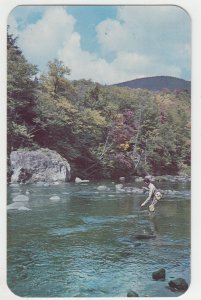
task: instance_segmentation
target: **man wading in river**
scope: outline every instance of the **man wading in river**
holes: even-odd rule
[[[149,195],[147,199],[141,204],[141,207],[145,206],[148,202],[150,202],[149,209],[149,211],[153,212],[154,210],[155,212],[155,205],[157,204],[158,200],[160,200],[162,196],[160,192],[157,191],[155,185],[154,187],[154,183],[153,185],[148,178],[145,178],[144,181],[145,185],[145,189],[149,191]]]

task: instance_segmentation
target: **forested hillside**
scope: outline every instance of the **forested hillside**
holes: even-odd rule
[[[117,86],[134,88],[138,88],[147,89],[153,91],[159,91],[167,89],[173,91],[177,90],[191,92],[191,82],[186,80],[174,77],[168,76],[155,76],[153,77],[141,78],[128,81],[116,84],[115,85]]]
[[[8,109],[8,158],[12,150],[24,148],[30,149],[47,148],[55,150],[69,161],[72,168],[72,179],[76,176],[83,178],[115,178],[121,176],[144,175],[149,173],[157,175],[162,174],[188,174],[190,167],[190,93],[183,91],[166,91],[155,92],[142,89],[132,89],[124,87],[110,86],[105,86],[86,80],[70,81],[68,77],[71,71],[62,61],[55,60],[48,63],[47,72],[38,76],[37,66],[29,64],[17,45],[17,41],[12,35],[8,35],[8,97],[7,101]]]

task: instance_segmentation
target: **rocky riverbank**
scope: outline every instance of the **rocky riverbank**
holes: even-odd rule
[[[191,182],[191,177],[187,175],[165,175],[155,176],[149,175],[151,176],[145,176],[147,177],[153,182],[169,182],[176,183],[176,182],[180,183],[184,182],[183,183]],[[142,177],[135,177],[133,178],[135,182],[143,182],[144,178]]]
[[[71,177],[71,167],[68,161],[55,151],[46,148],[44,149],[42,148],[37,150],[27,150],[23,149],[11,152],[10,157],[10,171],[11,169],[10,183],[31,183],[46,182],[44,183],[66,182],[70,181]],[[175,176],[171,175],[167,175],[155,176],[150,175],[146,177],[149,177],[152,182],[159,182],[185,183],[189,183],[191,180],[190,176],[184,175],[179,175]],[[88,178],[81,178],[76,177],[75,181],[76,183],[89,182]],[[144,178],[139,176],[132,177],[132,182],[143,182]],[[120,177],[119,180],[122,183],[126,183],[126,177]]]

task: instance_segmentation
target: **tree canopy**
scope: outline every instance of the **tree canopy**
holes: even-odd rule
[[[149,173],[154,174],[177,174],[190,172],[190,134],[191,130],[190,107],[190,93],[183,91],[163,91],[155,92],[147,90],[113,86],[106,86],[87,80],[70,81],[68,77],[71,71],[63,62],[56,59],[48,63],[47,72],[39,76],[37,67],[29,63],[17,45],[17,39],[8,33],[8,86],[7,90],[8,96],[8,157],[12,150],[23,148],[31,149],[45,147],[55,150],[71,162],[74,176],[93,178],[113,178],[121,176],[144,175]]]

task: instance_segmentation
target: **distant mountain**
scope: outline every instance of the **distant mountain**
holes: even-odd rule
[[[151,77],[136,79],[129,81],[123,82],[121,83],[113,84],[113,86],[126,87],[137,89],[138,88],[143,89],[147,89],[153,91],[160,91],[166,89],[173,91],[174,90],[185,90],[189,92],[190,94],[191,90],[191,82],[183,79],[175,78],[177,77],[165,76],[154,76],[156,77]]]

